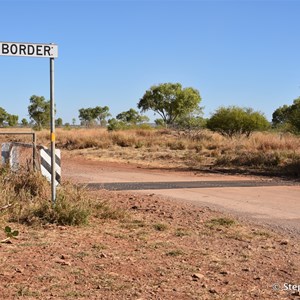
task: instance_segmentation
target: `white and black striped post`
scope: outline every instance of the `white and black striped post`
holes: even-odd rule
[[[52,153],[51,149],[50,149],[45,148],[40,150],[40,154],[41,166],[40,165],[42,175],[46,177],[48,181],[52,182],[52,161],[51,163],[52,157]],[[61,183],[61,161],[60,150],[56,148],[55,153],[55,176],[54,183],[55,187]]]

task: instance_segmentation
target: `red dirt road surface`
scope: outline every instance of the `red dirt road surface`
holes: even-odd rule
[[[186,202],[192,202],[201,206],[206,206],[224,212],[230,213],[241,218],[245,218],[253,222],[268,225],[294,235],[300,235],[300,186],[289,182],[280,182],[269,179],[264,179],[251,176],[238,176],[201,173],[178,171],[154,169],[131,165],[127,164],[109,163],[88,160],[81,158],[67,158],[63,163],[63,178],[84,184],[93,183],[123,183],[150,182],[154,183],[173,182],[200,182],[231,181],[236,183],[236,186],[228,187],[186,188],[178,189],[160,188],[156,189],[135,191],[134,193],[153,194]],[[238,187],[239,183],[248,181],[253,182],[253,186],[249,187]],[[275,186],[267,186],[273,182]]]

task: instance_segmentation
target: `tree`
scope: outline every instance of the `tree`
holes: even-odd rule
[[[192,112],[183,116],[179,117],[175,122],[176,128],[177,128],[190,131],[202,129],[204,128],[206,124],[204,123],[206,122],[204,118],[203,119],[203,114],[202,109],[197,109]]]
[[[277,127],[281,125],[284,125],[288,120],[289,110],[289,106],[287,105],[283,105],[285,106],[280,107],[273,112],[272,117],[272,122],[275,127]]]
[[[59,127],[61,127],[63,124],[63,122],[62,118],[59,118],[55,120],[55,125]]]
[[[130,110],[126,111],[120,113],[114,118],[108,120],[108,125],[107,129],[110,131],[115,130],[123,130],[133,128],[137,126],[138,124],[138,126],[147,125],[142,123],[146,122],[150,119],[146,116],[140,115],[137,111],[133,109],[128,109]]]
[[[0,126],[5,126],[3,125],[8,124],[8,126],[15,126],[19,123],[18,122],[19,117],[16,115],[14,115],[7,113],[5,109],[1,107],[0,108]]]
[[[18,120],[20,118],[16,115],[14,115],[8,114],[7,119],[8,125],[12,127],[17,125],[18,124]]]
[[[96,120],[98,120],[100,126],[106,126],[107,121],[106,120],[107,117],[111,116],[110,112],[109,114],[109,107],[105,106],[104,107],[98,106],[94,107],[96,108],[81,108],[79,111],[79,119],[81,120],[81,124],[88,126],[92,125],[96,123]]]
[[[300,132],[300,96],[297,100],[296,98],[293,103],[290,107],[289,111],[289,115],[288,119],[290,123],[293,127],[295,132]]]
[[[207,126],[210,130],[218,132],[224,136],[233,137],[234,135],[245,134],[248,138],[253,131],[260,130],[265,130],[269,128],[269,123],[266,118],[262,113],[254,111],[250,108],[242,108],[234,106],[229,107],[220,107],[212,116],[207,122]]]
[[[72,125],[75,126],[76,122],[76,118],[72,118]]]
[[[23,118],[21,121],[22,126],[24,126],[24,127],[28,125],[28,122],[26,118]]]
[[[30,99],[30,104],[28,107],[28,111],[30,119],[34,122],[35,128],[40,131],[43,127],[46,127],[50,125],[50,101],[46,101],[44,97],[43,96],[39,96],[33,95]]]
[[[182,85],[179,83],[164,83],[156,86],[152,86],[149,90],[146,91],[144,95],[140,100],[138,104],[138,108],[144,112],[150,110],[152,110],[160,115],[166,125],[173,125],[177,118],[182,117],[192,112],[196,109],[200,109],[199,106],[201,99],[199,91],[195,89],[190,87],[186,88],[182,88]]]
[[[79,109],[79,118],[81,122],[82,125],[88,126],[92,125],[94,119],[93,110],[92,108],[83,108]]]
[[[5,121],[7,120],[8,114],[6,111],[6,110],[1,107],[0,108],[0,126],[3,126]]]
[[[279,128],[284,128],[285,130],[294,132],[299,133],[300,131],[300,97],[293,101],[293,104],[289,106],[287,105],[282,106],[275,110],[272,116],[272,123],[274,127]]]
[[[117,119],[125,123],[133,125],[138,125],[136,124],[141,123],[149,121],[149,119],[147,116],[143,116],[141,115],[135,110],[131,108],[127,111],[121,113],[116,116],[116,120]]]
[[[157,119],[154,120],[154,121],[156,125],[156,126],[161,127],[165,127],[165,123],[163,119],[159,118]]]
[[[92,110],[93,117],[99,121],[99,125],[105,127],[107,123],[106,118],[107,118],[112,115],[109,112],[109,108],[108,106],[100,107],[102,106],[97,106]]]

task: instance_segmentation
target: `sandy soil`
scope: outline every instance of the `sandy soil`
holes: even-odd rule
[[[107,201],[112,209],[104,214],[91,216],[89,225],[82,227],[67,227],[52,225],[40,227],[30,227],[13,223],[8,225],[20,232],[18,239],[11,239],[9,243],[0,243],[0,299],[95,299],[134,299],[138,300],[159,299],[165,300],[172,299],[180,300],[195,299],[300,299],[300,253],[299,238],[289,237],[264,227],[236,220],[232,215],[215,212],[205,205],[163,198],[152,193],[118,192],[100,190],[89,193],[95,201]],[[88,173],[88,165],[77,159],[70,166],[70,174],[75,174],[76,165],[82,168],[81,177],[77,177],[77,182],[94,176]],[[94,173],[101,177],[101,173],[94,162],[90,162],[90,168],[94,168]],[[132,167],[123,165],[122,170],[135,175]],[[101,166],[115,170],[121,166],[108,164]],[[156,176],[157,170],[147,170],[149,176]],[[3,230],[0,234],[0,241],[6,238]],[[1,220],[0,228],[4,228],[7,224]],[[178,176],[186,176],[186,172],[178,172]],[[173,176],[174,172],[165,171],[168,176]],[[68,160],[64,162],[63,168],[67,168]],[[197,179],[204,175],[194,174]]]
[[[99,198],[108,200],[115,209],[121,209],[121,215],[115,218],[94,216],[87,227],[64,227],[51,225],[40,228],[33,228],[14,224],[10,225],[21,232],[18,240],[13,239],[11,244],[0,244],[0,299],[184,299],[299,299],[299,291],[284,291],[284,283],[296,285],[300,284],[299,240],[289,239],[263,228],[240,223],[227,216],[212,211],[206,207],[200,208],[191,204],[174,203],[152,195],[137,195],[120,192],[97,191],[93,195]]]

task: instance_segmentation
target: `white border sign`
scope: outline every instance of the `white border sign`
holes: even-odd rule
[[[42,57],[49,58],[50,64],[50,127],[51,149],[51,197],[53,204],[55,204],[56,198],[56,193],[55,176],[56,172],[55,155],[55,120],[54,87],[54,61],[58,56],[58,46],[55,44],[24,43],[5,42],[0,42],[0,56],[12,56],[35,57]]]
[[[54,44],[42,44],[22,43],[4,42],[0,42],[0,55],[5,56],[13,56],[40,57],[57,58],[58,56],[58,46]]]

